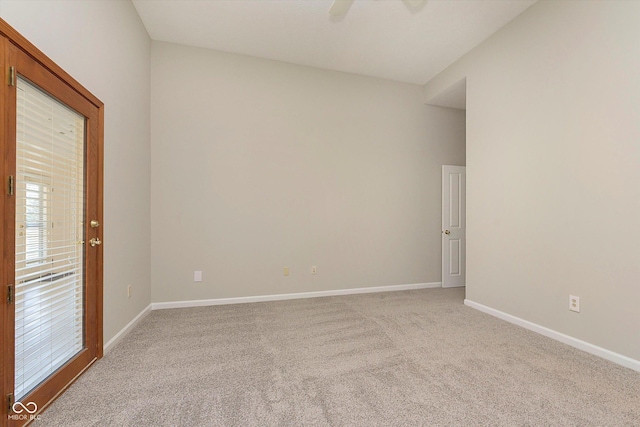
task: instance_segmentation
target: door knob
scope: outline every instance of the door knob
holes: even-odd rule
[[[92,247],[94,247],[102,244],[102,241],[98,238],[91,238],[89,242]]]
[[[450,235],[450,230],[446,230],[445,229],[444,234],[449,235]]]
[[[96,220],[91,220],[90,223],[91,228],[96,228],[100,226],[100,223]]]

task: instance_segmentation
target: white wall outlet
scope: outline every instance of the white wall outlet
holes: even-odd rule
[[[194,271],[194,282],[202,282],[202,271]]]
[[[576,312],[580,312],[580,297],[571,295],[569,297],[569,310],[572,311]]]
[[[127,287],[127,297],[130,298],[131,296],[132,290],[132,286],[130,283]]]
[[[311,273],[312,275],[316,275],[317,273],[317,268],[316,266],[312,266],[311,269]]]
[[[289,276],[289,269],[288,267],[284,267],[283,270],[284,276]]]

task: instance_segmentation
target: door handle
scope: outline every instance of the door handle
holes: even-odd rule
[[[450,235],[451,231],[450,233],[450,230],[444,230],[444,232],[443,233],[447,235]]]
[[[102,241],[98,238],[91,238],[89,242],[92,247],[94,247],[102,244]]]

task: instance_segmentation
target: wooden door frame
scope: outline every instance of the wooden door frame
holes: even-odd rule
[[[4,131],[0,133],[0,150],[4,158],[0,165],[0,176],[2,176],[2,187],[0,199],[0,212],[2,212],[2,222],[0,226],[0,237],[3,243],[0,247],[0,257],[2,268],[0,276],[2,293],[0,303],[0,319],[2,326],[0,333],[0,347],[7,350],[14,337],[15,331],[8,326],[13,322],[14,306],[7,304],[6,297],[9,284],[13,285],[15,270],[6,267],[14,265],[15,227],[15,213],[7,212],[11,200],[6,188],[8,175],[12,174],[15,161],[15,128],[9,125],[11,121],[9,115],[10,110],[8,100],[12,99],[9,84],[9,68],[15,59],[17,50],[28,57],[26,61],[33,62],[57,79],[56,83],[74,91],[92,105],[95,112],[88,119],[87,136],[94,135],[97,142],[95,146],[87,144],[86,156],[94,159],[97,167],[86,174],[87,188],[95,188],[100,196],[93,211],[84,213],[87,219],[97,219],[103,225],[103,208],[104,104],[37,48],[2,19],[0,17],[0,62],[2,81],[0,81],[0,113]],[[86,342],[85,346],[95,348],[95,359],[103,357],[103,253],[102,246],[93,248],[97,263],[85,274],[93,279],[96,309],[88,313],[86,321],[95,327],[95,334],[92,338],[92,342]],[[0,385],[2,389],[0,411],[0,426],[20,424],[8,419],[9,412],[6,397],[8,393],[12,393],[13,380],[2,370]],[[14,355],[7,351],[0,351],[0,362],[3,367],[14,363]],[[85,240],[95,237],[96,231],[91,229],[85,224]],[[60,384],[63,391],[76,379],[72,378],[65,384]],[[53,399],[37,409],[43,410]]]

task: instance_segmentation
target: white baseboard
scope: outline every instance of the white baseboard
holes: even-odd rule
[[[152,309],[152,305],[150,304],[144,309],[131,321],[113,337],[103,346],[103,352],[105,355],[109,351],[121,340],[145,317],[150,313]]]
[[[468,306],[508,322],[535,332],[591,354],[600,357],[636,371],[640,372],[640,361],[631,358],[614,352],[553,330],[517,317],[486,306],[467,299],[463,303]]]
[[[425,283],[359,288],[296,293],[243,297],[214,299],[181,301],[151,303],[152,310],[163,309],[195,307],[258,302],[275,301],[297,299],[322,297],[344,295],[398,291],[441,287],[441,282],[434,282],[430,283]]]

